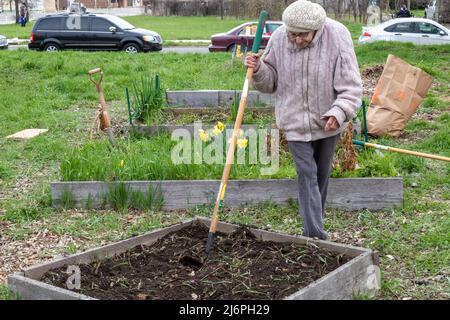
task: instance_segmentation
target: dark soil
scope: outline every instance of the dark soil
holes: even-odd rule
[[[235,233],[228,235],[217,233],[213,248],[206,259],[204,252],[208,231],[203,225],[194,224],[177,232],[169,234],[150,246],[139,246],[125,253],[103,261],[80,266],[81,274],[81,288],[80,293],[100,299],[191,299],[195,300],[206,299],[281,299],[297,291],[349,261],[349,257],[341,255],[319,248],[314,244],[305,245],[259,241],[246,227],[240,227]],[[64,288],[68,279],[67,266],[47,272],[41,281]]]

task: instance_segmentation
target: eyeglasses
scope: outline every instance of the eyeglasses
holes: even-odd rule
[[[288,32],[287,35],[290,41],[291,40],[295,40],[297,38],[305,39],[306,38],[309,36],[310,32],[304,32],[298,33]]]

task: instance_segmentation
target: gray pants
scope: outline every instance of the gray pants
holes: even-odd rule
[[[336,145],[339,135],[338,135],[310,142],[290,141],[288,143],[296,168],[298,176],[299,200],[304,230],[303,235],[309,237],[316,237],[323,240],[327,239],[327,235],[323,228],[323,221],[325,204],[330,173]]]

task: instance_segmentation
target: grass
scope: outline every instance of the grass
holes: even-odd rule
[[[88,210],[56,209],[51,207],[49,182],[59,179],[59,167],[62,159],[68,158],[74,150],[86,150],[91,146],[99,154],[86,156],[117,170],[123,155],[129,157],[127,141],[119,141],[121,150],[111,155],[102,141],[89,141],[89,130],[97,101],[96,89],[89,83],[86,72],[95,67],[103,67],[105,74],[104,90],[107,101],[122,101],[111,105],[112,120],[119,122],[126,119],[124,87],[143,74],[159,74],[166,89],[241,89],[245,72],[242,65],[230,62],[227,54],[201,55],[154,54],[131,56],[120,53],[97,53],[65,52],[51,55],[20,50],[0,53],[0,68],[4,71],[0,86],[2,125],[0,129],[0,210],[6,213],[0,217],[0,228],[5,251],[9,243],[25,249],[28,240],[47,234],[73,238],[74,244],[41,252],[39,258],[83,250],[178,222],[195,215],[211,215],[211,207],[200,207],[184,212],[165,212],[154,209],[149,211],[132,209],[121,212]],[[367,247],[380,251],[383,276],[382,299],[449,299],[448,284],[450,255],[448,242],[450,203],[450,167],[447,163],[385,153],[405,179],[404,208],[394,210],[347,212],[331,209],[327,211],[325,226],[335,241]],[[387,145],[449,156],[449,118],[447,96],[450,77],[447,57],[450,53],[450,46],[419,47],[407,44],[379,43],[355,48],[360,66],[364,68],[385,62],[388,52],[396,55],[415,65],[424,66],[434,77],[434,86],[427,96],[424,108],[419,107],[418,113],[421,117],[409,123],[404,138],[371,140]],[[271,204],[223,211],[220,220],[251,224],[259,227],[296,234],[301,232],[302,223],[295,205],[282,207]],[[141,147],[140,153],[148,156],[144,163],[129,164],[128,158],[124,158],[124,170],[117,173],[118,177],[128,178],[126,168],[132,164],[144,172],[151,166],[153,144],[142,140],[132,144]],[[48,133],[28,141],[6,141],[3,137],[26,128],[50,128]],[[112,181],[111,169],[97,172]],[[165,159],[161,151],[155,150],[158,159]],[[5,289],[1,289],[1,298],[7,298]],[[142,196],[134,196],[134,202],[139,203]],[[38,238],[37,242],[45,242],[47,238]],[[195,165],[190,173],[197,175]],[[130,152],[138,153],[137,147]],[[421,118],[431,114],[432,118]],[[416,284],[419,280],[426,284]]]
[[[60,175],[63,181],[84,181],[88,180],[101,181],[161,180],[220,179],[223,169],[223,164],[207,164],[205,161],[199,164],[174,164],[171,159],[172,151],[177,143],[166,136],[162,135],[154,138],[137,140],[130,143],[126,140],[117,140],[118,148],[112,152],[105,142],[96,142],[87,144],[81,148],[76,148],[61,162]],[[272,178],[295,177],[295,172],[288,153],[284,152],[280,158],[280,171],[273,176],[262,176],[260,170],[263,166],[259,164],[255,165],[245,164],[234,166],[230,177],[234,179],[257,178]],[[226,150],[224,145],[223,154],[225,159]],[[192,146],[191,155],[194,155],[194,146]]]
[[[163,40],[209,40],[211,36],[216,33],[226,32],[235,27],[243,23],[248,20],[229,18],[222,20],[218,17],[209,16],[205,17],[184,17],[180,16],[162,17],[140,15],[138,16],[128,16],[123,18],[138,28],[150,29],[157,32],[162,36]],[[29,39],[34,22],[32,21],[23,28],[17,24],[12,24],[0,25],[0,33],[8,38],[18,37],[20,39]]]
[[[198,164],[194,163],[196,148],[194,142],[188,150],[189,164],[179,164],[173,163],[172,158],[177,142],[171,140],[169,136],[162,135],[155,137],[133,141],[123,140],[118,140],[117,148],[111,151],[107,142],[98,142],[87,144],[81,148],[75,148],[61,161],[60,176],[63,181],[123,181],[146,180],[198,180],[221,179],[224,164],[210,164],[205,160]],[[373,150],[365,149],[358,152],[358,162],[360,166],[357,170],[345,173],[336,168],[331,175],[334,177],[392,177],[400,174],[394,167],[393,154],[378,154]],[[245,151],[245,163],[232,166],[230,179],[269,179],[294,178],[296,174],[290,154],[286,151],[280,149],[280,168],[274,175],[263,175],[260,170],[271,165],[249,164],[249,147]],[[227,145],[223,138],[222,151],[222,160],[226,158]],[[203,144],[203,155],[208,153],[206,148],[209,144]],[[244,152],[241,148],[238,152]]]
[[[222,20],[218,17],[211,16],[199,17],[184,17],[180,16],[162,17],[140,15],[136,16],[121,17],[125,20],[139,28],[149,29],[158,32],[162,37],[164,41],[170,41],[165,45],[180,45],[169,40],[209,40],[213,34],[226,32],[239,25],[245,22],[255,20],[253,19],[239,19],[227,17]],[[34,21],[32,21],[22,28],[19,24],[12,24],[0,25],[0,34],[10,38],[29,39],[32,29],[34,25]],[[352,39],[357,40],[361,33],[362,24],[358,22],[353,22],[350,18],[342,21],[349,29],[352,34]]]

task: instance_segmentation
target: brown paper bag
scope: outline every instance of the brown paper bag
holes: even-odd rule
[[[389,54],[381,76],[378,82],[371,100],[367,113],[367,128],[370,135],[377,136],[388,135],[396,137],[400,136],[403,131],[406,124],[417,109],[424,98],[432,83],[432,77],[421,69],[411,65],[399,58]]]

